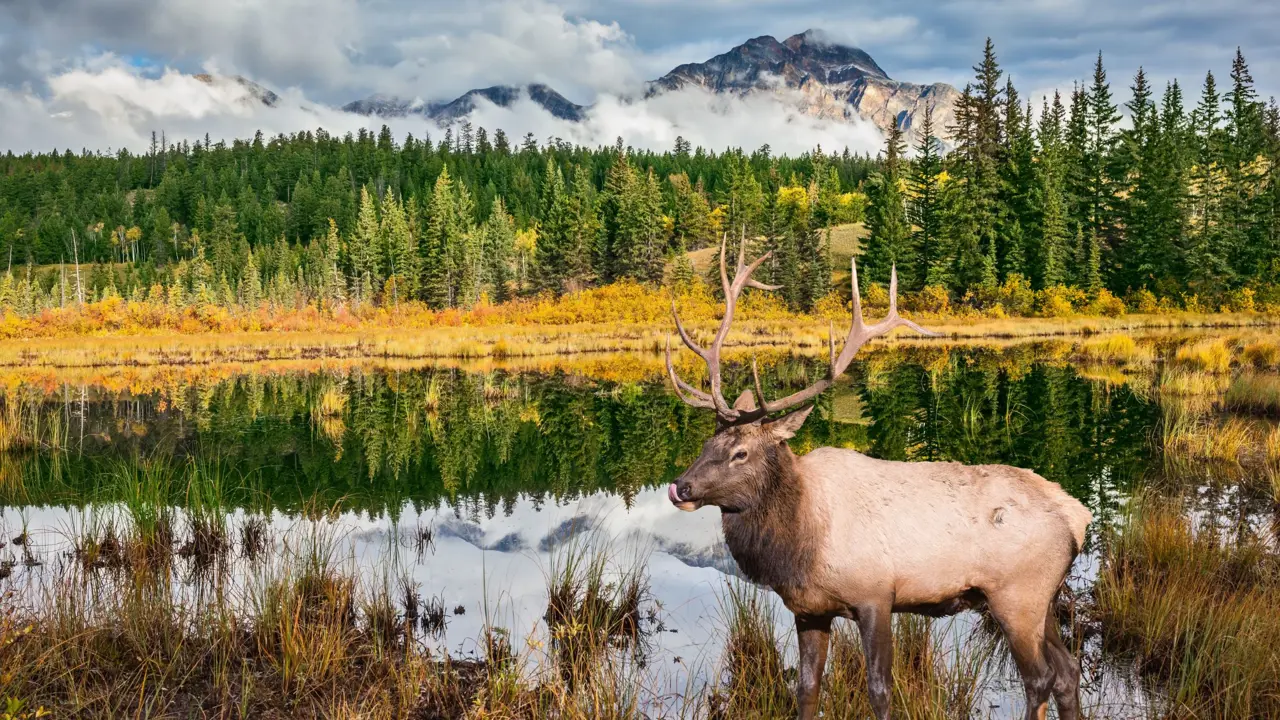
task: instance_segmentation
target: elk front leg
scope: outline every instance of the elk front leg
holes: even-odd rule
[[[893,639],[892,634],[892,605],[885,604],[857,608],[857,617],[866,663],[868,688],[870,701],[877,720],[889,720],[892,688]]]
[[[817,717],[822,681],[829,644],[830,631],[832,620],[831,616],[816,616],[796,614],[796,621],[799,651],[799,670],[797,684],[797,696],[798,716],[800,720],[812,720]]]

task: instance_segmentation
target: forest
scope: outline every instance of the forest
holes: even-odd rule
[[[857,249],[864,293],[881,294],[895,263],[909,308],[937,312],[961,309],[1012,315],[1270,309],[1280,303],[1280,108],[1259,98],[1245,58],[1238,50],[1223,89],[1209,72],[1193,102],[1175,80],[1157,92],[1139,68],[1121,108],[1099,55],[1090,80],[1036,104],[1022,99],[988,42],[956,109],[956,126],[939,129],[928,114],[916,128],[893,127],[876,157],[819,147],[798,157],[777,156],[768,148],[714,152],[678,138],[671,150],[657,154],[624,145],[590,148],[527,136],[520,141],[464,122],[432,137],[395,139],[389,128],[336,138],[322,130],[232,142],[171,142],[157,131],[148,153],[58,152],[0,156],[0,246],[9,268],[0,281],[0,307],[19,317],[114,298],[175,308],[386,307],[464,308],[532,296],[556,296],[621,281],[708,291],[688,253],[717,244],[723,234],[748,238],[754,252],[773,251],[761,273],[792,311],[809,312],[834,293],[830,228],[853,225],[866,229]]]

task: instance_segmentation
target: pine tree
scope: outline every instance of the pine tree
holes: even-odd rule
[[[933,121],[933,106],[926,106],[924,119],[918,134],[919,138],[908,184],[911,196],[908,211],[909,225],[914,227],[911,243],[917,256],[918,269],[916,280],[922,285],[927,282],[935,265],[939,263],[949,263],[949,259],[942,255],[941,216],[941,186],[944,181],[940,142],[935,133]],[[918,290],[919,287],[903,285],[906,290]]]
[[[375,205],[367,187],[362,187],[359,212],[354,236],[351,243],[351,255],[352,271],[357,283],[356,300],[361,303],[373,301],[371,289],[380,281],[381,268],[379,251],[382,246],[380,228]]]
[[[1033,283],[1042,288],[1066,284],[1071,280],[1068,266],[1070,254],[1066,200],[1063,188],[1065,180],[1063,125],[1065,114],[1060,95],[1055,92],[1053,103],[1042,110],[1038,132],[1040,155],[1036,173],[1039,186],[1037,223],[1039,238],[1035,254],[1039,272],[1033,276]]]
[[[484,256],[487,260],[489,269],[488,281],[493,288],[493,297],[498,302],[504,302],[510,299],[512,295],[510,285],[512,278],[511,264],[515,249],[516,230],[513,218],[507,211],[503,201],[500,197],[494,199],[490,214],[484,225]]]
[[[423,299],[433,307],[449,307],[454,303],[455,294],[456,268],[454,264],[454,247],[460,235],[459,214],[452,181],[446,165],[436,179],[425,214],[426,223],[422,241],[423,245],[421,281]]]
[[[392,296],[383,300],[396,305],[402,300],[412,299],[416,296],[418,281],[418,256],[416,246],[403,207],[393,194],[389,192],[383,202],[380,234],[385,264],[390,272]]]
[[[1264,194],[1259,192],[1266,178],[1264,108],[1258,101],[1251,73],[1241,51],[1238,47],[1231,70],[1232,88],[1227,97],[1225,140],[1223,159],[1226,176],[1223,201],[1223,240],[1229,263],[1236,277],[1243,279],[1262,271],[1267,229],[1263,222]]]
[[[885,284],[889,282],[891,270],[896,263],[900,282],[905,287],[919,287],[915,271],[920,265],[912,245],[910,227],[907,220],[899,168],[903,132],[896,124],[890,129],[886,142],[884,169],[871,177],[867,184],[868,205],[866,225],[868,232],[866,246],[862,256],[863,274],[867,282]]]
[[[1035,196],[1038,190],[1035,173],[1035,143],[1030,121],[1030,107],[1023,109],[1011,80],[1006,83],[1004,126],[1006,143],[1001,150],[997,215],[999,234],[998,258],[1001,277],[1006,278],[1014,277],[1029,278],[1027,236],[1035,232]]]
[[[1155,177],[1159,136],[1159,120],[1144,70],[1140,67],[1131,86],[1132,98],[1127,104],[1131,120],[1131,127],[1121,132],[1117,150],[1118,177],[1125,179],[1124,198],[1118,202],[1120,223],[1125,230],[1121,246],[1115,250],[1128,256],[1128,262],[1119,264],[1122,269],[1115,278],[1117,286],[1128,288],[1148,286],[1159,276],[1162,260],[1159,256],[1160,240],[1150,222],[1155,219],[1151,211],[1157,190]]]
[[[619,152],[614,158],[607,175],[601,206],[603,229],[594,255],[596,275],[607,280],[612,280],[621,274],[621,257],[627,253],[628,249],[622,246],[625,240],[621,231],[624,203],[632,197],[637,177],[634,169],[623,153]]]
[[[242,306],[249,309],[256,309],[261,302],[262,294],[262,287],[260,274],[252,251],[247,251],[245,260],[239,284],[239,299]]]
[[[1192,114],[1191,125],[1195,140],[1195,161],[1190,174],[1191,200],[1191,223],[1186,254],[1187,280],[1197,294],[1214,294],[1232,281],[1224,235],[1223,198],[1226,188],[1226,176],[1223,170],[1223,132],[1221,126],[1220,99],[1212,73],[1207,73],[1200,101]]]
[[[1109,252],[1116,243],[1116,206],[1114,151],[1116,140],[1115,126],[1120,117],[1113,101],[1102,59],[1099,52],[1095,66],[1092,85],[1088,93],[1088,117],[1089,143],[1086,158],[1086,167],[1088,175],[1088,190],[1087,207],[1090,236],[1096,238],[1104,253]]]
[[[575,243],[571,199],[566,189],[563,177],[552,158],[547,160],[543,185],[538,242],[536,249],[535,263],[539,288],[559,293],[566,290],[565,281],[571,281],[572,258]]]

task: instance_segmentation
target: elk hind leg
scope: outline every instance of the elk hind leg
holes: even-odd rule
[[[1059,720],[1078,720],[1080,711],[1079,687],[1080,667],[1074,656],[1064,643],[1061,637],[1057,620],[1051,607],[1045,618],[1045,632],[1047,655],[1054,672],[1053,695],[1057,705]]]
[[[989,608],[1003,629],[1023,683],[1027,702],[1025,720],[1046,720],[1049,700],[1055,686],[1055,670],[1049,659],[1045,634],[1045,613],[1049,605],[1038,597],[1032,603],[1017,597],[989,597]]]

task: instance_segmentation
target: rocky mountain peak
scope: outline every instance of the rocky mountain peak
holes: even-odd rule
[[[214,87],[232,84],[237,85],[247,93],[249,97],[268,107],[276,107],[280,98],[276,93],[251,80],[239,75],[227,76],[202,73],[191,76],[196,80]]]

